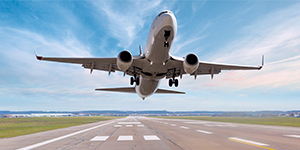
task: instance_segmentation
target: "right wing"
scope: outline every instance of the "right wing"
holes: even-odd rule
[[[39,60],[48,61],[59,62],[66,63],[81,64],[83,68],[89,69],[91,70],[91,74],[94,69],[97,70],[106,71],[110,74],[111,72],[120,71],[117,66],[117,59],[116,57],[106,58],[81,58],[61,57],[48,57],[38,56],[35,51],[36,58]],[[133,56],[133,61],[131,66],[125,73],[132,76],[135,74],[140,74],[141,72],[141,68],[139,60],[144,58],[141,56]]]

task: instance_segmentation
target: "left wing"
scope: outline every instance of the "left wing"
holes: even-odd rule
[[[216,63],[212,62],[199,61],[199,65],[195,72],[192,74],[190,74],[195,76],[196,79],[197,75],[211,75],[212,79],[214,74],[218,74],[222,71],[220,70],[259,70],[263,67],[264,61],[264,56],[262,56],[262,65],[258,66],[239,65],[231,64]],[[171,62],[170,68],[167,73],[166,79],[174,77],[173,76],[182,78],[182,75],[188,73],[184,72],[183,63],[184,59],[183,58],[171,56],[170,64]]]

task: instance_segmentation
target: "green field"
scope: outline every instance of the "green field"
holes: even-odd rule
[[[197,116],[168,116],[164,117],[159,117],[157,118],[174,119],[184,119],[197,120],[214,121],[225,122],[238,123],[255,124],[270,125],[285,126],[300,127],[300,118],[284,117],[265,117],[260,118],[248,117],[215,117]]]
[[[108,117],[98,116],[94,116],[92,117],[44,117],[22,118],[0,118],[0,139],[3,138],[11,137],[28,134],[44,131],[67,127],[72,126],[84,124],[113,119],[119,118],[117,117]]]

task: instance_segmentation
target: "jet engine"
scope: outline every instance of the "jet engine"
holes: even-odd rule
[[[122,71],[126,71],[131,65],[133,61],[132,56],[132,55],[129,51],[125,50],[121,52],[120,52],[117,58],[117,65],[118,69]]]
[[[183,62],[183,67],[185,72],[189,74],[190,74],[194,73],[197,69],[199,65],[199,60],[197,56],[198,55],[192,54],[188,54],[185,58],[185,60]]]

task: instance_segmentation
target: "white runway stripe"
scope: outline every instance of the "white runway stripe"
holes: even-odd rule
[[[300,135],[284,135],[284,136],[296,138],[300,138]]]
[[[118,122],[118,124],[141,124],[141,122]]]
[[[229,137],[229,139],[242,142],[247,143],[248,143],[261,146],[270,146],[267,144],[261,143],[247,140],[234,137]]]
[[[180,128],[187,129],[189,129],[189,127],[181,126],[180,127]]]
[[[144,127],[144,125],[136,125],[139,127]]]
[[[145,135],[143,136],[145,140],[160,140],[160,138],[159,138],[155,135]]]
[[[97,136],[92,139],[89,141],[105,141],[110,137],[108,136]]]
[[[122,125],[114,125],[114,127],[122,127]]]
[[[133,127],[133,125],[126,125],[126,127]]]
[[[195,131],[207,134],[214,134],[212,132],[201,130],[197,130]]]
[[[172,126],[176,126],[176,124],[169,124]]]
[[[18,149],[19,150],[28,150],[42,146],[50,143],[64,139],[78,134],[88,131],[104,126],[112,123],[116,121],[112,121],[110,122],[109,122],[96,126],[86,129],[76,132],[66,135],[59,137],[49,140],[39,143],[25,147]]]
[[[133,136],[129,135],[121,135],[123,136],[119,136],[117,140],[118,141],[129,141],[133,140]]]

